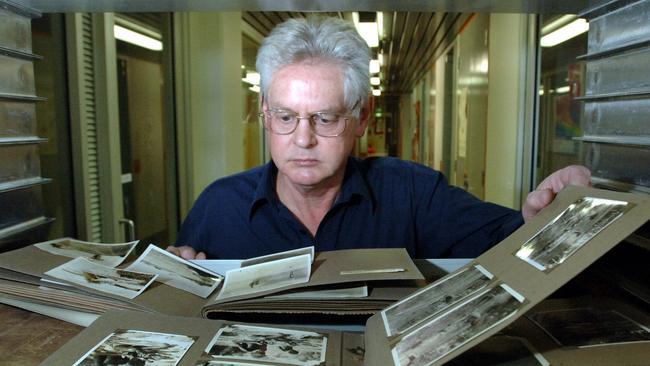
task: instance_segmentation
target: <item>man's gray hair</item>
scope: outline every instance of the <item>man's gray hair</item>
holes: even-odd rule
[[[263,96],[268,99],[268,91],[275,72],[285,66],[312,59],[316,60],[331,61],[341,66],[343,72],[344,92],[344,100],[348,108],[352,109],[358,103],[357,107],[361,106],[367,101],[370,90],[369,73],[370,49],[351,23],[337,18],[311,16],[307,18],[291,19],[275,27],[269,35],[264,40],[257,54],[256,66],[261,78],[261,91]],[[355,107],[355,114],[360,109]]]

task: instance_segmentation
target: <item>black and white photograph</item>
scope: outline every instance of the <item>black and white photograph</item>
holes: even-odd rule
[[[525,299],[518,293],[506,285],[502,284],[481,292],[476,296],[449,311],[434,318],[429,322],[410,332],[395,345],[391,351],[395,365],[428,365],[432,363],[468,342],[516,313]]]
[[[116,330],[74,364],[74,366],[107,366],[111,365],[166,366],[176,366],[197,337],[174,334],[160,333],[137,330]]]
[[[164,283],[168,285],[194,294],[203,298],[208,297],[219,286],[223,279],[223,276],[203,268],[162,249],[152,244],[150,244],[143,254],[128,267],[127,270],[149,273],[153,273],[158,275],[156,281]]]
[[[503,335],[496,335],[482,342],[450,361],[445,363],[446,366],[549,366],[550,364],[528,341],[522,338]]]
[[[589,197],[583,197],[570,205],[559,215],[519,248],[515,255],[540,270],[547,271],[561,264],[574,253],[601,231],[619,218],[634,205],[628,202]]]
[[[84,258],[76,258],[45,273],[45,275],[66,282],[71,283],[106,293],[132,299],[144,291],[156,279],[157,275],[113,268],[99,265]]]
[[[110,267],[114,267],[122,263],[134,249],[139,241],[135,241],[124,243],[97,243],[82,241],[70,238],[62,238],[45,242],[35,244],[34,246],[51,254],[74,258],[83,257],[102,265]]]
[[[205,352],[215,358],[226,358],[246,361],[247,360],[295,365],[316,365],[324,362],[327,346],[327,336],[321,333],[284,329],[243,325],[228,325],[220,329],[208,346]]]
[[[465,269],[429,286],[389,307],[381,312],[382,317],[387,336],[391,336],[401,334],[420,323],[428,320],[428,318],[450,307],[489,285],[494,276],[481,266],[477,265]]]
[[[265,291],[277,289],[286,286],[308,282],[311,274],[311,259],[309,253],[297,256],[258,264],[231,270],[226,273],[223,285],[217,297],[217,300],[239,296],[253,294]]]
[[[541,328],[559,345],[565,347],[580,347],[595,346],[634,342],[650,342],[650,329],[614,310],[608,309],[586,308],[568,309],[537,312],[525,315]]]
[[[305,254],[310,254],[312,264],[315,256],[314,250],[314,246],[308,246],[310,247],[305,247],[282,252],[269,254],[267,255],[242,260],[240,266],[244,267],[271,261],[293,257]]]

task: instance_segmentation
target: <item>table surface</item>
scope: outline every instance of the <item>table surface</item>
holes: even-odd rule
[[[0,354],[2,358],[1,365],[10,366],[21,366],[38,365],[70,339],[79,333],[84,328],[80,326],[31,312],[4,304],[0,304]]]

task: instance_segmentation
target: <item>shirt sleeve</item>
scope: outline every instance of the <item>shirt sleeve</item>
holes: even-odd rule
[[[481,254],[508,236],[524,223],[520,212],[496,204],[484,202],[464,190],[450,185],[441,173],[433,171],[434,174],[418,174],[414,179],[415,194],[418,201],[415,215],[417,235],[417,257],[424,258],[441,258],[445,257],[462,258],[472,258]]]
[[[205,213],[209,204],[209,199],[206,192],[204,191],[195,202],[182,224],[178,234],[175,246],[190,246],[198,252],[206,252],[204,236],[205,225],[204,221],[206,217]]]

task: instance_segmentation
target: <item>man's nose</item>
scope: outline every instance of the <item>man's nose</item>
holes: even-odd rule
[[[312,146],[316,144],[316,136],[311,125],[310,119],[305,117],[299,117],[297,124],[296,129],[293,133],[293,138],[295,144],[301,147],[308,147]]]

